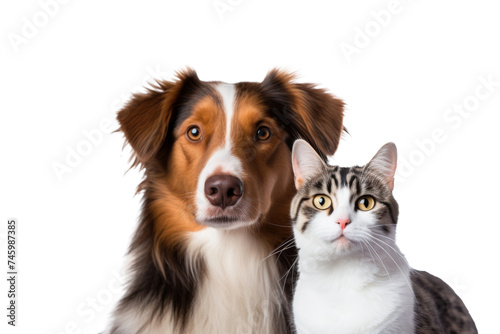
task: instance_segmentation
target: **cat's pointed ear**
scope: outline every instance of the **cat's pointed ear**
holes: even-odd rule
[[[304,140],[300,139],[295,141],[293,146],[292,153],[292,162],[293,170],[294,174],[295,186],[298,189],[303,186],[303,185],[308,179],[317,174],[324,171],[326,169],[326,165],[318,154],[310,144]]]
[[[390,143],[385,144],[365,167],[365,169],[368,169],[382,176],[391,190],[392,191],[394,187],[394,178],[396,170],[397,164],[397,149],[394,143],[390,142]]]

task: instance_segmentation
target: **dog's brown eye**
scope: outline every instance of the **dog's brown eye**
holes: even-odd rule
[[[270,138],[271,132],[269,128],[263,126],[258,129],[256,135],[258,140],[263,141],[264,141]]]
[[[187,135],[189,139],[193,141],[199,141],[197,140],[201,139],[201,131],[199,127],[195,126],[192,127],[187,130]]]

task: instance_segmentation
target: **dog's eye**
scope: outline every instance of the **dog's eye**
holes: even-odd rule
[[[271,132],[269,128],[264,126],[258,129],[256,135],[257,139],[261,141],[264,141],[270,138],[271,134]]]
[[[201,139],[201,131],[199,127],[195,126],[191,127],[187,130],[187,135],[189,139],[193,141],[197,141]]]

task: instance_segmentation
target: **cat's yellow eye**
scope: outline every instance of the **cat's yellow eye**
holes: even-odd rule
[[[357,208],[361,210],[362,211],[368,211],[373,209],[375,205],[375,200],[372,196],[366,195],[367,196],[363,196],[358,199],[356,204]]]
[[[201,139],[201,132],[200,128],[196,126],[193,126],[188,129],[187,133],[186,133],[188,138],[192,141],[197,141]]]
[[[313,205],[319,210],[326,210],[330,208],[332,204],[331,200],[328,196],[324,195],[316,195],[313,199]]]

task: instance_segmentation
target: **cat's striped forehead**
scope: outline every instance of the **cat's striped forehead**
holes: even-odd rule
[[[331,194],[340,188],[344,188],[345,187],[350,189],[351,194],[360,194],[365,187],[372,187],[366,184],[363,188],[362,185],[366,183],[368,175],[363,172],[363,167],[356,166],[354,167],[349,167],[329,166],[325,172],[318,175],[305,184],[302,190],[302,194],[307,194],[322,193]]]

